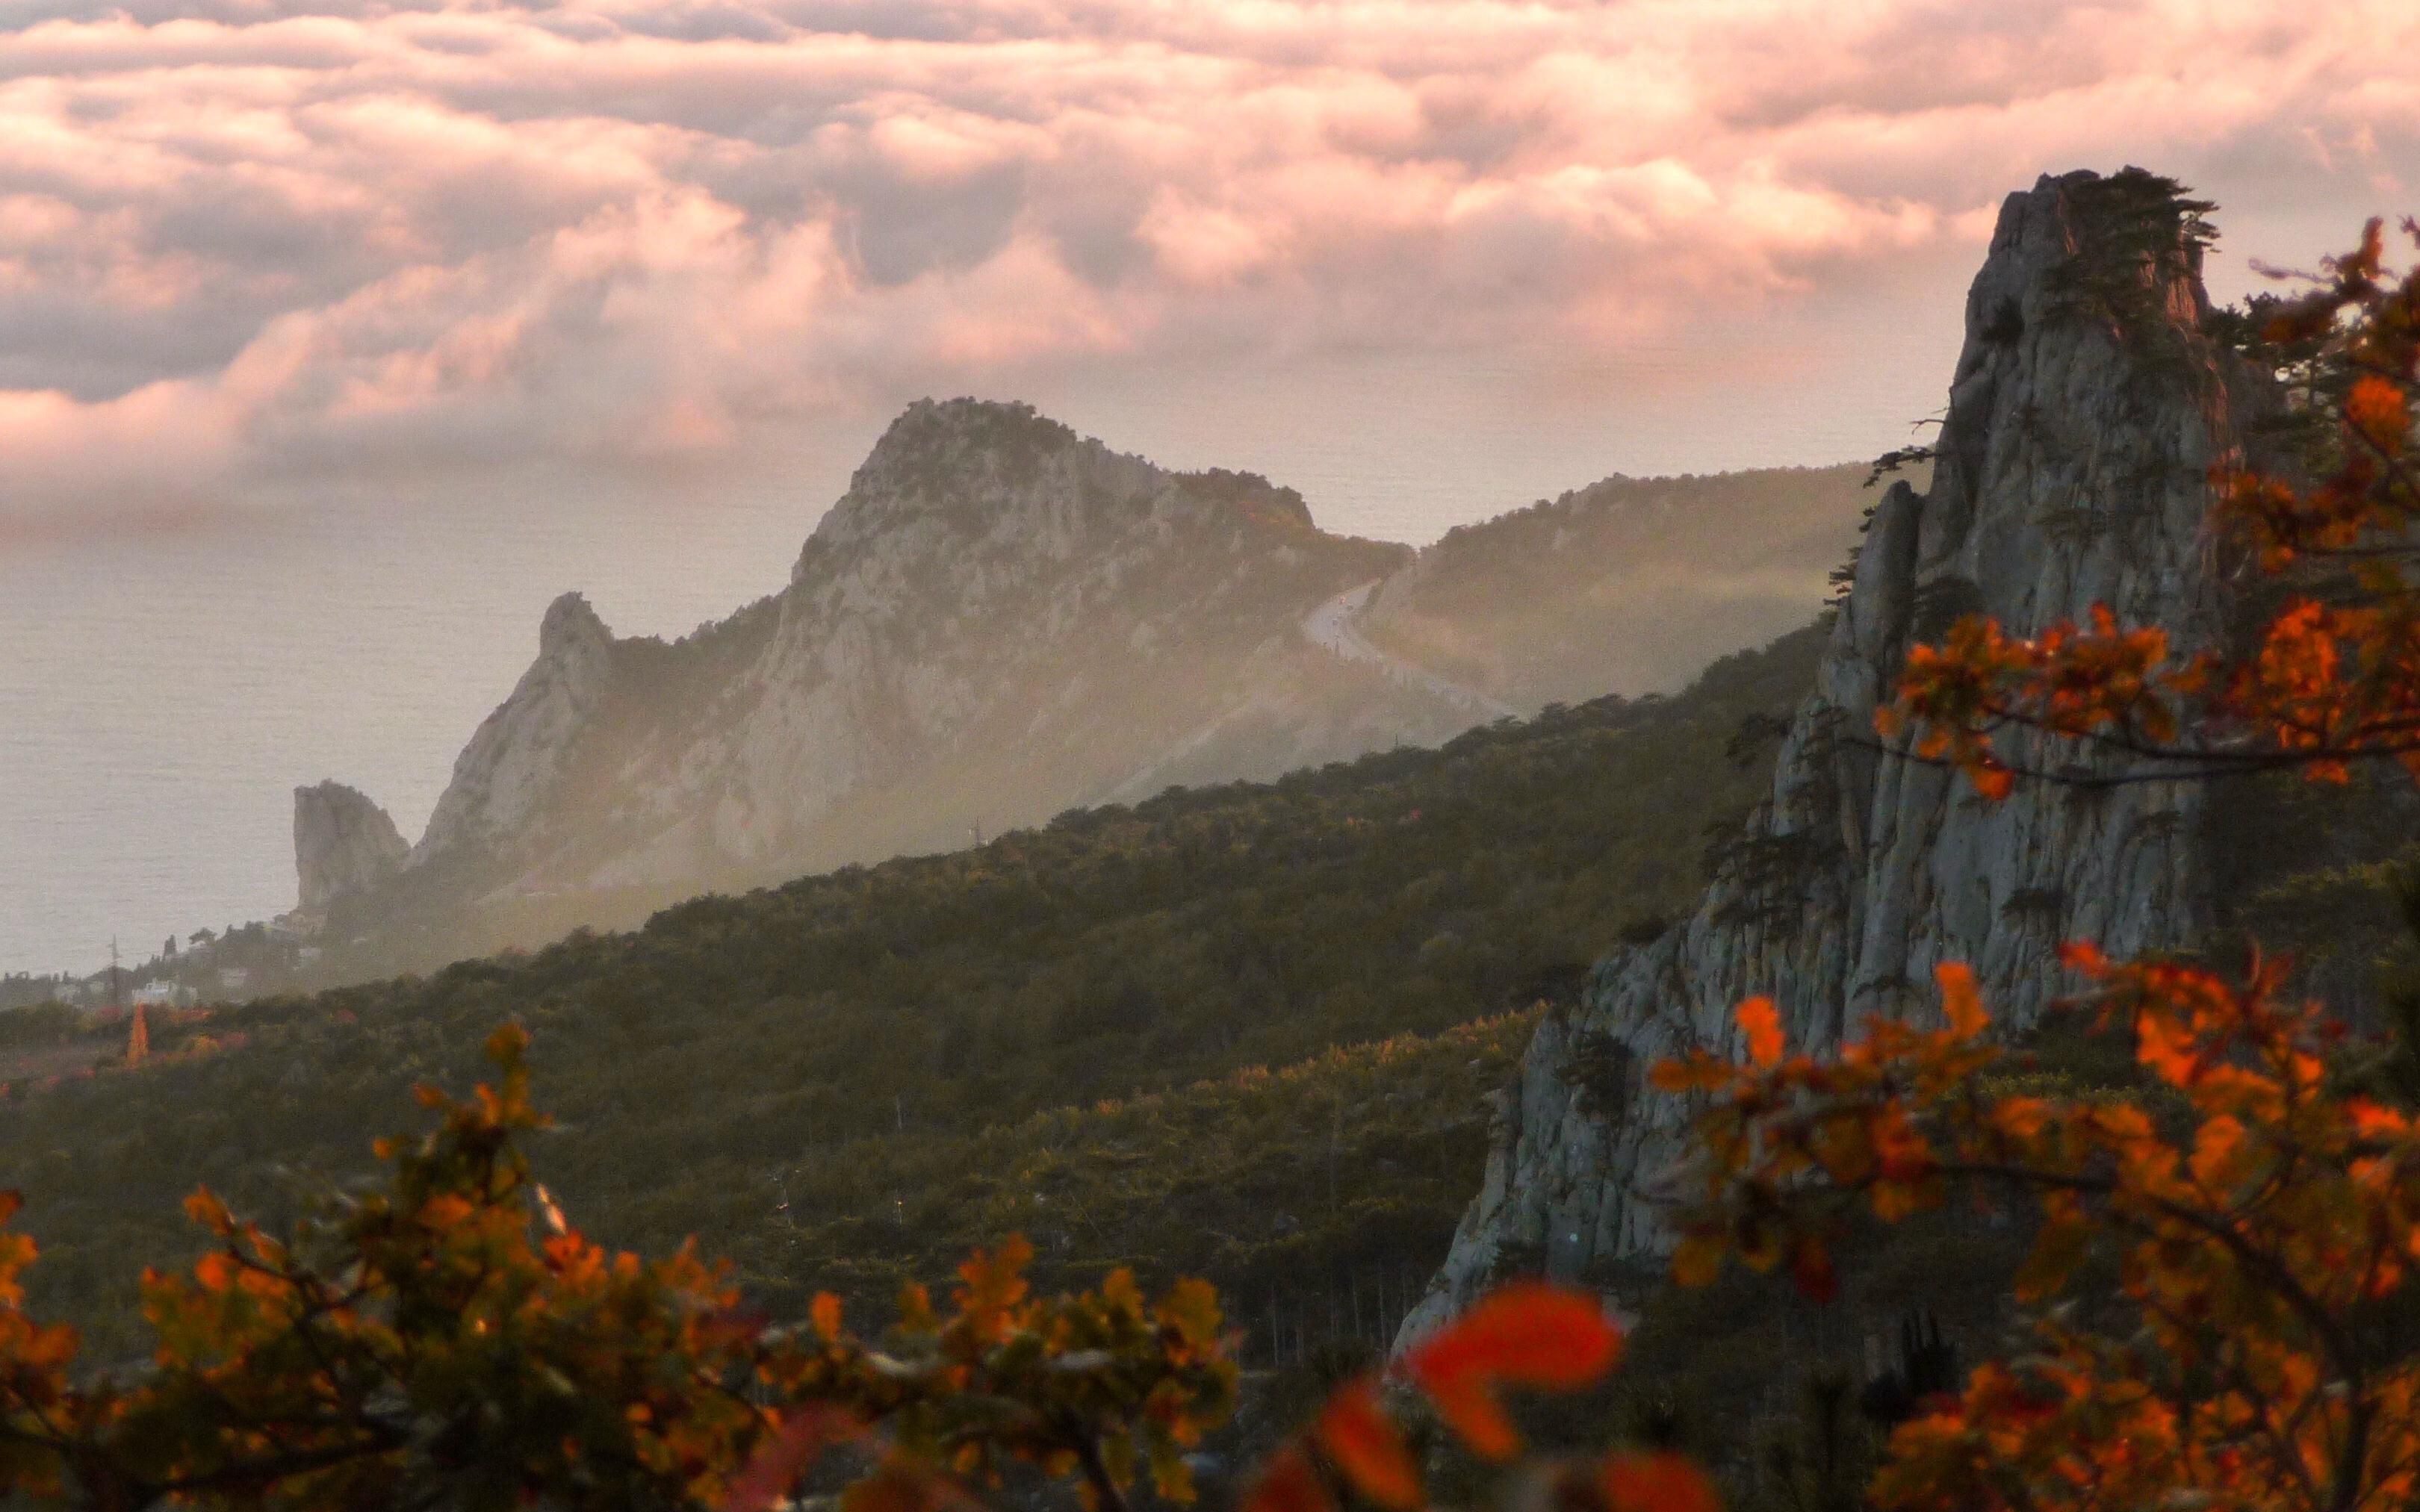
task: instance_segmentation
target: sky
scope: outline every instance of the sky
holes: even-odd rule
[[[2223,299],[2350,242],[2365,217],[2420,209],[2420,5],[2409,0],[597,0],[571,5],[0,0],[0,971],[98,964],[107,948],[290,906],[289,790],[331,776],[364,786],[416,835],[464,739],[527,665],[546,602],[585,589],[617,633],[678,633],[781,585],[802,540],[896,409],[923,394],[1017,399],[1163,465],[1249,469],[1298,488],[1327,528],[1410,542],[1605,477],[1867,458],[1915,440],[1943,404],[1969,280],[2002,197],[2047,172],[2144,164],[2220,203],[2211,285]]]
[[[905,400],[928,392],[1030,397],[1182,465],[1255,454],[1367,491],[1367,469],[1526,486],[1538,429],[1595,439],[1586,457],[1551,444],[1539,476],[1600,456],[1639,471],[1839,457],[1936,408],[1962,285],[2002,195],[2045,171],[2143,162],[2221,199],[2236,285],[2249,255],[2309,262],[2373,213],[2420,203],[2420,8],[2403,0],[2118,0],[2088,5],[1970,0],[607,0],[563,6],[0,1],[0,542],[370,496],[402,506],[510,470],[552,502],[676,477],[689,492],[821,470]],[[1450,426],[1497,414],[1500,460]]]

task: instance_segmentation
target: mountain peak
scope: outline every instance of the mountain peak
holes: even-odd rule
[[[557,656],[596,642],[612,642],[612,633],[582,592],[568,591],[556,597],[547,608],[540,625],[540,656]]]
[[[1032,404],[961,396],[944,400],[926,397],[912,402],[893,420],[869,454],[865,466],[873,469],[900,453],[918,453],[938,443],[1004,449],[1021,447],[1040,451],[1085,443],[1070,426],[1041,414]]]
[[[970,573],[996,583],[1029,577],[1038,563],[1067,564],[1165,547],[1173,532],[1208,532],[1228,543],[1220,550],[1294,545],[1316,529],[1300,496],[1254,474],[1223,471],[1177,473],[1089,438],[1023,404],[962,398],[913,402],[892,423],[808,540],[792,572],[794,585],[906,572],[932,582]]]

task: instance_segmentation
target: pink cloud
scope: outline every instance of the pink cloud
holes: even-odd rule
[[[235,499],[264,478],[410,455],[590,462],[733,448],[811,411],[1121,361],[1475,347],[1501,354],[1702,330],[1708,376],[1766,314],[1877,291],[1981,239],[1996,197],[2041,171],[2142,161],[2216,193],[2257,251],[2306,256],[2258,239],[2387,208],[2420,142],[2420,18],[2405,1],[2149,0],[2090,6],[1898,0],[1592,1],[1476,0],[611,0],[561,9],[489,5],[269,17],[52,19],[0,36],[0,511],[72,516],[180,497]]]

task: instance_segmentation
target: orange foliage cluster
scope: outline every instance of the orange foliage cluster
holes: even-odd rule
[[[2178,658],[2160,626],[2122,626],[2101,606],[2085,627],[2062,621],[2029,638],[2011,636],[1991,620],[1971,616],[1952,627],[1943,643],[1913,650],[1893,704],[1877,712],[1877,732],[1889,740],[1914,730],[1913,754],[1959,766],[1987,797],[2005,796],[2017,775],[2070,776],[2011,754],[1997,738],[2016,728],[2131,757],[2117,780],[2292,766],[2319,780],[2343,780],[2352,761],[2395,760],[2420,777],[2420,583],[2411,579],[2409,532],[2420,516],[2420,471],[2412,456],[2415,394],[2420,394],[2420,266],[2397,277],[2385,269],[2382,227],[2373,221],[2356,251],[2330,261],[2326,282],[2271,318],[2264,333],[2272,342],[2323,340],[2330,363],[2349,376],[2337,414],[2332,471],[2309,488],[2245,471],[2218,475],[2216,519],[2272,575],[2326,573],[2324,587],[2306,583],[2263,628],[2254,654],[2226,662],[2208,651]]]
[[[2018,1280],[2019,1300],[2036,1307],[2030,1350],[1982,1368],[1897,1429],[1872,1499],[1907,1512],[2233,1507],[2341,1512],[2412,1505],[2420,1483],[2420,1136],[2412,1113],[2344,1080],[2345,1035],[2317,1004],[2285,1000],[2281,964],[2256,958],[2242,982],[2170,960],[2115,964],[2088,944],[2071,944],[2065,964],[2087,979],[2100,1029],[2128,1034],[2150,1089],[2138,1099],[2017,1091],[2018,1058],[1995,1041],[1967,967],[1940,967],[1941,1028],[1876,1019],[1834,1059],[1788,1056],[1775,1005],[1754,998],[1737,1010],[1745,1063],[1702,1052],[1654,1068],[1657,1085],[1701,1101],[1697,1203],[1684,1220],[1674,1269],[1684,1281],[1709,1279],[1726,1257],[1789,1270],[1810,1293],[1832,1289],[1831,1244],[1860,1208],[1888,1222],[1942,1204],[1953,1188],[2035,1204],[2040,1224]],[[2340,378],[2326,478],[2308,489],[2245,472],[2218,477],[2214,518],[2286,592],[2248,655],[2176,656],[2162,627],[2121,625],[2106,609],[2024,639],[1972,616],[1912,655],[1877,730],[1916,757],[1962,769],[1986,799],[2005,798],[2020,776],[2088,783],[2278,768],[2341,782],[2354,761],[2393,761],[2420,777],[2420,584],[2409,579],[2420,489],[2411,453],[2420,375],[2420,270],[2390,277],[2378,223],[2310,295],[2281,307],[2265,336],[2319,351]],[[2096,766],[2053,764],[2087,748],[2127,759]],[[2078,1284],[2096,1259],[2114,1273],[2111,1286]],[[2050,739],[2012,749],[2000,741],[2012,729]]]
[[[1019,1460],[1115,1503],[1144,1466],[1164,1496],[1189,1494],[1182,1451],[1232,1410],[1235,1380],[1211,1288],[1187,1282],[1154,1305],[1122,1272],[1093,1292],[1047,1300],[1027,1296],[1021,1241],[967,1262],[948,1318],[913,1288],[879,1346],[846,1332],[836,1298],[818,1298],[805,1329],[776,1329],[742,1313],[723,1273],[685,1250],[661,1262],[609,1253],[576,1232],[530,1173],[515,1140],[546,1121],[529,1104],[521,1032],[508,1028],[490,1043],[502,1075],[461,1103],[423,1089],[442,1123],[424,1139],[380,1141],[389,1186],[353,1200],[333,1223],[288,1244],[237,1218],[206,1190],[187,1209],[217,1240],[188,1276],[146,1273],[144,1305],[159,1339],[155,1369],[134,1386],[77,1381],[73,1332],[29,1321],[16,1280],[35,1248],[23,1235],[0,1237],[0,1488],[117,1510],[159,1504],[310,1507],[773,1505],[823,1445],[851,1440],[878,1462],[852,1494],[862,1512],[891,1512],[970,1495]]]
[[[2101,1026],[2130,1032],[2140,1064],[2187,1118],[2165,1118],[2127,1100],[1991,1092],[2016,1056],[1992,1041],[1967,968],[1945,964],[1938,973],[1947,1027],[1927,1031],[1879,1018],[1834,1060],[1766,1056],[1740,1065],[1704,1053],[1657,1068],[1660,1084],[1707,1099],[1700,1206],[1686,1220],[1678,1270],[1701,1277],[1727,1253],[1763,1268],[1784,1260],[1803,1278],[1828,1275],[1825,1247],[1854,1205],[1891,1220],[1941,1204],[1953,1183],[2030,1196],[2042,1221],[2019,1280],[2021,1301],[2046,1304],[2069,1289],[2099,1241],[2115,1244],[2119,1285],[2142,1328],[2101,1331],[2046,1311],[2022,1358],[1978,1369],[1962,1393],[1900,1428],[1875,1494],[1883,1507],[1914,1509],[2224,1505],[2349,1510],[2408,1504],[2420,1480],[2420,1358],[2393,1343],[2398,1319],[2413,1319],[2420,1252],[2420,1129],[2410,1113],[2332,1084],[2329,1060],[2343,1036],[2317,1004],[2281,1001],[2278,964],[2262,961],[2241,984],[2177,963],[2114,964],[2085,945],[2066,956],[2089,980]]]

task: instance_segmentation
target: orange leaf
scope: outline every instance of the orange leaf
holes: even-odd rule
[[[197,1188],[183,1200],[184,1211],[192,1221],[222,1237],[231,1236],[236,1226],[231,1214],[220,1198],[205,1185]]]
[[[1750,1058],[1759,1068],[1769,1068],[1778,1063],[1784,1051],[1784,1038],[1776,1003],[1771,997],[1759,995],[1743,1001],[1735,1011],[1736,1019],[1745,1034]]]
[[[2189,1165],[2194,1175],[2206,1188],[2218,1189],[2228,1185],[2231,1172],[2243,1153],[2247,1142],[2245,1127],[2232,1115],[2221,1114],[2207,1119],[2199,1129]]]
[[[2347,397],[2345,413],[2348,421],[2391,453],[2398,449],[2411,422],[2403,391],[2390,379],[2372,374],[2362,377],[2352,386]]]
[[[1511,1459],[1522,1448],[1519,1431],[1484,1378],[1457,1376],[1424,1383],[1440,1415],[1476,1454],[1490,1460]]]
[[[1328,1457],[1362,1494],[1382,1506],[1408,1511],[1423,1502],[1419,1474],[1398,1428],[1380,1408],[1373,1380],[1365,1376],[1346,1383],[1332,1396],[1313,1428]]]
[[[1985,759],[1968,766],[1968,776],[1978,794],[1989,801],[1997,802],[2007,798],[2013,790],[2014,775],[2009,769]]]
[[[818,1292],[812,1301],[810,1312],[811,1321],[821,1338],[828,1342],[835,1342],[841,1337],[843,1326],[843,1308],[841,1299],[831,1292]]]
[[[1518,1450],[1519,1437],[1493,1393],[1498,1382],[1550,1389],[1574,1389],[1590,1383],[1613,1365],[1623,1341],[1592,1294],[1546,1284],[1530,1283],[1507,1287],[1481,1300],[1469,1311],[1417,1346],[1404,1359],[1404,1370],[1429,1394],[1442,1415],[1475,1451],[1487,1458],[1504,1458]]]
[[[724,1504],[725,1512],[769,1512],[785,1499],[799,1478],[825,1446],[855,1434],[856,1427],[845,1414],[827,1407],[810,1406],[781,1425],[730,1484]]]
[[[2108,959],[2093,941],[2078,939],[2062,943],[2058,951],[2061,962],[2070,969],[2098,980],[2110,975],[2113,968]]]
[[[1011,1235],[1001,1245],[996,1257],[979,1248],[957,1268],[963,1283],[954,1298],[961,1311],[970,1315],[995,1316],[1015,1306],[1025,1298],[1030,1287],[1021,1273],[1033,1256],[1032,1246],[1020,1235]]]
[[[1703,1470],[1683,1456],[1668,1452],[1639,1453],[1632,1452],[1611,1455],[1601,1470],[1601,1483],[1606,1500],[1614,1512],[1719,1512],[1719,1499],[1713,1483]]]
[[[1333,1512],[1334,1501],[1300,1446],[1289,1445],[1269,1460],[1242,1504],[1241,1512]]]
[[[1671,1265],[1674,1281],[1684,1287],[1695,1288],[1710,1285],[1719,1274],[1725,1250],[1720,1241],[1705,1235],[1692,1235],[1683,1239],[1673,1253]]]
[[[1802,1236],[1792,1246],[1789,1262],[1792,1276],[1801,1292],[1816,1303],[1829,1303],[1838,1293],[1838,1277],[1827,1248],[1821,1240],[1810,1236]]]
[[[934,1473],[894,1456],[872,1474],[850,1485],[840,1499],[841,1512],[929,1512],[945,1504],[956,1504],[959,1499],[950,1494],[949,1488]]]
[[[1946,962],[1937,965],[1934,974],[1943,996],[1944,1013],[1950,1028],[1960,1039],[1971,1039],[1979,1035],[1988,1025],[1988,1016],[1980,1002],[1972,968],[1963,963]]]

